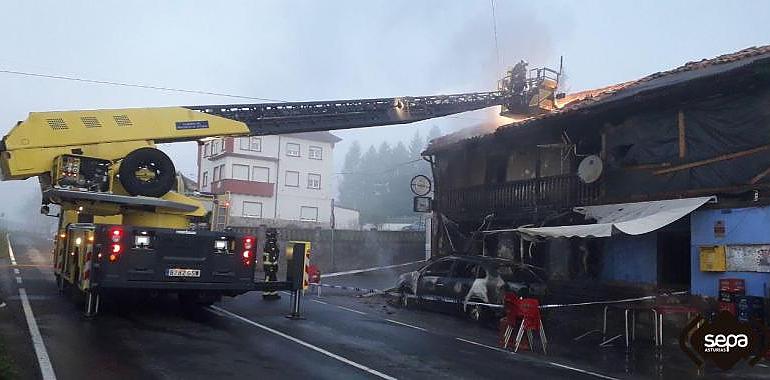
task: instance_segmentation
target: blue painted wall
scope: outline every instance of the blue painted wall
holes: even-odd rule
[[[611,282],[618,281],[636,284],[657,284],[657,234],[651,233],[642,235],[634,236],[616,236],[606,239],[604,247],[603,263],[601,276],[602,280]]]
[[[691,214],[691,293],[699,295],[714,297],[718,296],[718,279],[723,278],[741,278],[746,280],[747,295],[758,296],[764,296],[764,284],[770,284],[770,273],[746,272],[700,272],[699,267],[699,252],[698,247],[702,245],[757,244],[770,244],[770,207],[713,210],[699,210]],[[714,233],[714,223],[719,220],[725,221],[726,232],[724,238],[715,238]]]

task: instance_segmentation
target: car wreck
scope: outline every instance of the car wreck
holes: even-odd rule
[[[399,293],[399,302],[401,307],[408,307],[415,301],[419,304],[450,311],[459,311],[475,321],[482,321],[502,311],[504,297],[506,293],[514,293],[521,297],[530,297],[542,299],[546,296],[547,288],[542,270],[533,266],[520,264],[508,259],[468,255],[458,255],[439,258],[430,262],[418,270],[402,274],[399,278],[396,287]]]

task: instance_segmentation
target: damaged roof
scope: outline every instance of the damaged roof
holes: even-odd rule
[[[770,44],[759,47],[750,47],[734,53],[722,55],[714,58],[687,63],[671,70],[658,72],[636,80],[566,95],[560,102],[559,109],[549,113],[542,114],[501,126],[497,128],[489,123],[471,127],[431,140],[423,155],[430,155],[456,144],[483,137],[493,135],[498,132],[515,127],[525,127],[536,121],[550,118],[558,115],[565,116],[578,111],[588,110],[596,106],[628,99],[639,94],[661,89],[692,80],[720,74],[734,70],[761,60],[770,60]]]

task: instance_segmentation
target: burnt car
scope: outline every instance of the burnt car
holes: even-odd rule
[[[502,313],[502,308],[488,305],[502,305],[505,293],[512,292],[521,297],[528,297],[542,299],[546,294],[547,288],[544,274],[541,269],[533,266],[520,264],[507,259],[467,255],[469,256],[448,256],[430,262],[419,270],[403,274],[399,277],[396,287],[399,293],[399,304],[403,307],[417,304],[445,309],[458,309],[472,320],[481,321],[493,315]]]

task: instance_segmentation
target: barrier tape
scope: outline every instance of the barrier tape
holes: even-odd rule
[[[380,270],[386,269],[390,269],[420,263],[425,262],[425,259],[416,261],[398,264],[360,269],[341,272],[330,273],[326,274],[321,274],[320,278],[327,278],[341,276],[346,275],[363,273]]]
[[[629,298],[616,300],[596,301],[576,303],[566,304],[556,304],[540,305],[539,308],[544,309],[571,307],[587,306],[594,305],[602,305],[624,303],[641,301],[654,299],[659,296],[672,295],[683,295],[688,293],[688,291],[677,291],[679,292],[665,293],[660,295],[656,295],[633,298]],[[504,305],[470,301],[468,302],[452,299],[448,300],[443,297],[428,296],[418,297],[414,295],[408,295],[409,298],[415,299],[419,298],[424,300],[437,301],[448,303],[452,303],[468,305],[478,305],[493,308],[504,308]],[[399,293],[377,289],[325,284],[315,283],[308,284],[314,286],[370,293],[398,295]]]
[[[661,295],[655,295],[651,296],[647,296],[635,298],[630,298],[617,300],[601,301],[586,302],[569,304],[563,304],[541,305],[540,308],[542,309],[557,308],[566,307],[585,306],[594,305],[611,304],[633,302],[654,299]],[[681,291],[672,293],[660,294],[662,295],[680,295],[687,294],[689,291]]]

